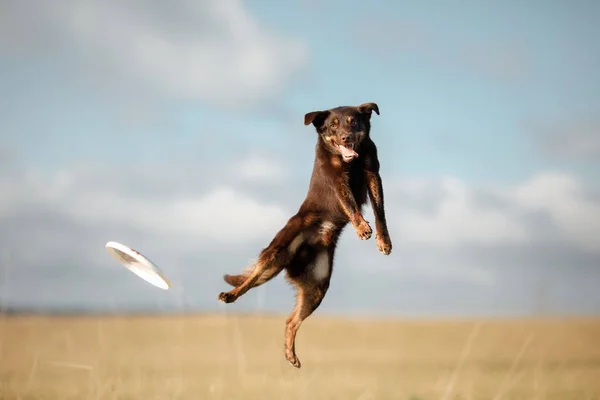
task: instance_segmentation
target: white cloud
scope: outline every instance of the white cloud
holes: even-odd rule
[[[130,2],[98,0],[71,1],[55,3],[19,2],[4,4],[0,16],[1,50],[24,53],[23,48],[32,49],[39,57],[48,49],[60,50],[63,56],[75,58],[69,65],[70,70],[75,68],[88,79],[105,81],[109,76],[116,86],[137,82],[150,91],[179,97],[206,100],[219,104],[238,105],[271,97],[305,65],[308,56],[307,48],[303,42],[263,29],[240,0],[176,0],[163,4],[159,2]]]
[[[394,249],[390,256],[381,256],[375,248],[375,243],[370,241],[358,243],[355,233],[350,227],[343,237],[339,253],[343,254],[343,263],[364,273],[378,273],[390,280],[404,280],[414,277],[430,282],[456,283],[460,282],[480,286],[488,286],[498,284],[505,271],[555,271],[567,268],[590,268],[600,262],[600,202],[590,194],[591,189],[571,175],[552,172],[544,172],[512,185],[470,185],[454,177],[427,180],[421,179],[392,180],[388,178],[384,180],[385,200],[389,227]],[[366,208],[365,217],[374,228],[374,218],[371,208]]]
[[[62,216],[86,225],[124,224],[137,227],[159,235],[171,234],[197,238],[205,237],[225,243],[239,243],[257,238],[271,238],[283,225],[302,199],[298,197],[292,204],[282,204],[283,195],[271,194],[269,198],[252,194],[253,186],[238,186],[218,181],[200,186],[195,178],[185,176],[175,170],[170,173],[155,174],[146,169],[104,169],[82,168],[48,173],[31,170],[27,173],[0,176],[0,218],[40,211]],[[424,246],[443,248],[466,246],[526,246],[553,241],[571,245],[586,251],[600,252],[600,203],[586,192],[586,187],[571,175],[549,172],[538,174],[529,179],[514,185],[473,186],[451,176],[436,180],[384,180],[387,215],[392,237],[399,249]],[[254,179],[272,179],[271,173],[257,167],[257,171],[246,172]],[[250,157],[246,163],[267,166],[273,165],[261,157]],[[371,209],[367,208],[364,216],[375,226]],[[295,185],[295,181],[291,180],[284,185]],[[147,190],[150,186],[163,189]]]
[[[236,163],[233,172],[236,177],[249,182],[268,183],[277,183],[282,181],[286,176],[286,170],[277,159],[260,154],[252,153],[245,156]]]
[[[31,211],[41,210],[87,226],[115,226],[124,225],[142,229],[150,235],[175,236],[200,239],[206,238],[228,244],[239,243],[270,234],[284,225],[288,215],[280,205],[260,203],[251,196],[226,185],[213,187],[208,193],[165,192],[160,195],[149,196],[132,193],[120,184],[120,180],[135,182],[140,176],[115,176],[114,187],[100,185],[96,187],[88,185],[95,177],[88,175],[94,171],[61,171],[49,176],[32,173],[26,174],[23,178],[0,181],[0,186],[4,194],[0,203],[0,218],[18,214],[24,217]]]
[[[169,227],[172,231],[183,225],[186,233],[194,235],[203,235],[210,236],[221,241],[231,243],[246,241],[256,237],[271,235],[284,226],[288,216],[283,208],[277,205],[260,204],[252,197],[228,187],[219,187],[203,198],[195,200],[187,200],[175,202],[172,206],[172,214],[167,213],[166,218],[172,217],[172,222]]]
[[[508,193],[509,197],[526,210],[543,211],[552,217],[566,239],[576,245],[600,253],[600,204],[586,197],[583,185],[565,173],[548,173],[537,175],[528,181],[514,187]]]
[[[530,179],[511,186],[493,185],[486,187],[473,187],[455,178],[446,178],[435,181],[405,181],[386,186],[386,201],[392,233],[403,246],[427,244],[437,246],[482,245],[527,245],[550,239],[562,241],[585,250],[600,252],[600,204],[585,193],[585,186],[571,175],[549,172],[537,174]],[[549,225],[553,225],[555,230],[551,233],[546,226],[537,225],[526,217],[539,212],[543,213]],[[422,211],[419,204],[430,201],[427,197],[431,187],[435,188],[436,199],[433,209]],[[477,196],[484,193],[492,203],[485,205]]]
[[[256,185],[240,186],[225,181],[203,182],[173,166],[167,172],[162,165],[156,172],[147,168],[79,168],[57,172],[0,173],[0,254],[12,254],[12,281],[25,286],[42,276],[52,279],[60,273],[75,279],[78,287],[95,287],[97,279],[114,279],[112,272],[106,269],[110,261],[100,247],[108,240],[124,241],[167,265],[170,273],[180,277],[195,274],[197,282],[219,280],[222,273],[239,271],[268,243],[297,207],[302,193],[291,196],[274,192],[266,197],[252,192]],[[471,185],[450,176],[436,180],[385,180],[386,207],[394,248],[391,256],[383,256],[376,249],[375,240],[360,241],[348,226],[337,252],[337,279],[346,279],[348,273],[362,276],[374,274],[395,283],[408,279],[435,284],[464,284],[476,287],[496,287],[504,270],[573,268],[594,266],[600,257],[600,202],[585,192],[590,189],[570,175],[546,172],[513,185]],[[296,191],[298,182],[290,178],[283,184]],[[364,215],[374,228],[373,212],[368,207]]]
[[[400,240],[406,243],[422,244],[427,243],[438,245],[449,246],[465,243],[497,244],[508,243],[523,243],[528,237],[525,228],[515,217],[497,209],[478,209],[474,204],[473,189],[461,181],[455,178],[445,178],[435,183],[443,195],[438,200],[435,213],[422,213],[409,209],[400,210],[395,222],[402,235]],[[408,183],[404,190],[403,185],[399,184],[400,192],[396,196],[402,196],[405,189],[417,197],[423,196],[424,183]],[[393,208],[394,204],[388,201],[388,208]]]

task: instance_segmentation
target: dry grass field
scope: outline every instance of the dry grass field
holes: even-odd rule
[[[287,364],[282,353],[284,316],[226,316],[113,317],[0,316],[0,399],[124,399],[138,400],[167,399],[330,399],[473,400],[600,399],[600,320],[514,320],[442,321],[408,320],[397,321],[336,319],[315,315],[304,324],[298,336],[297,350],[303,365],[299,371]]]

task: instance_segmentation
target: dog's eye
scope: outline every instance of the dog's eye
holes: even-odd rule
[[[357,120],[354,119],[350,121],[352,122],[350,123],[351,127],[356,127],[358,124]]]

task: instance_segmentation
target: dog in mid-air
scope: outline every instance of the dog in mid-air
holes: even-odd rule
[[[362,215],[362,209],[368,198],[374,211],[377,249],[385,255],[391,254],[392,246],[386,222],[382,181],[379,173],[380,165],[375,144],[370,135],[372,111],[380,115],[377,103],[366,103],[358,106],[341,106],[327,110],[308,112],[304,118],[304,124],[314,126],[318,135],[314,165],[308,191],[304,201],[297,212],[275,236],[269,245],[261,251],[257,260],[239,275],[224,275],[224,281],[234,287],[231,291],[219,293],[219,300],[226,303],[232,303],[249,290],[272,279],[285,269],[287,280],[297,288],[297,298],[295,308],[286,320],[285,339],[285,357],[293,366],[300,368],[301,364],[295,352],[295,338],[301,323],[319,307],[329,287],[337,242],[343,229],[350,222],[360,239],[367,240],[372,236],[372,228]]]

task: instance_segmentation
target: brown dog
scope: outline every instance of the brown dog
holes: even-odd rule
[[[373,110],[379,115],[378,105],[374,103],[366,103],[356,107],[339,107],[323,111],[315,111],[305,114],[304,125],[313,124],[318,134],[314,166],[307,195],[299,210],[276,235],[269,245],[261,251],[258,260],[239,275],[225,275],[224,280],[235,288],[228,292],[219,293],[218,299],[226,303],[231,303],[250,289],[268,281],[285,269],[287,278],[297,289],[296,307],[287,320],[285,334],[285,357],[294,366],[300,369],[300,362],[295,352],[295,337],[301,323],[319,307],[329,287],[335,251],[339,236],[349,221],[361,240],[366,240],[371,237],[372,229],[362,215],[362,208],[369,196],[375,215],[376,241],[379,251],[386,255],[390,254],[392,246],[386,223],[382,182],[379,172],[379,163],[376,146],[370,136],[370,119]]]

